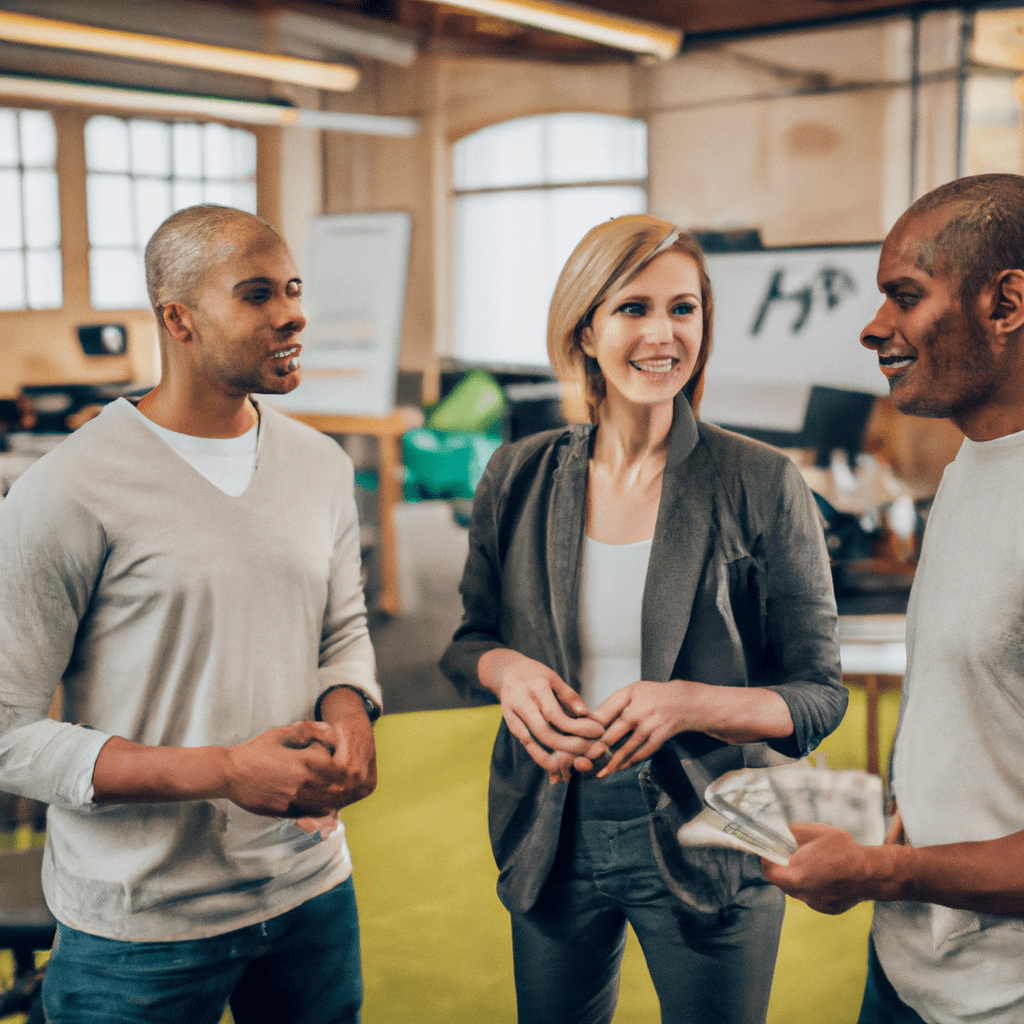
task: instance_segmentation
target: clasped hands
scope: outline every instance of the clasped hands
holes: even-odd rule
[[[228,748],[229,776],[229,798],[243,808],[257,814],[278,817],[293,817],[300,828],[310,833],[319,831],[324,838],[339,826],[337,810],[370,795],[376,786],[376,766],[373,733],[361,703],[357,714],[343,724],[305,721],[270,730],[245,743]]]
[[[687,727],[684,711],[686,681],[676,680],[672,684],[638,681],[618,689],[594,711],[589,710],[579,694],[546,665],[507,649],[494,649],[481,656],[478,670],[482,683],[499,697],[506,724],[533,760],[546,771],[552,783],[570,780],[573,771],[602,778],[649,758],[669,737]]]

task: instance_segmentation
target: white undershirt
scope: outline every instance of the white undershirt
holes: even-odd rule
[[[582,656],[580,678],[581,695],[588,708],[595,710],[607,697],[620,688],[641,678],[641,610],[652,539],[621,545],[605,544],[584,535],[579,608],[579,631]]]
[[[136,416],[207,480],[230,496],[237,497],[245,491],[255,471],[259,423],[255,425],[243,435],[232,438],[209,438],[183,434],[169,430],[155,423],[143,414],[130,402],[122,398]]]

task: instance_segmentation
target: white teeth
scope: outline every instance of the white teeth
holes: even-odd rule
[[[631,361],[631,365],[635,368],[642,371],[657,373],[665,373],[671,371],[675,364],[675,360],[671,358],[665,358],[663,359],[655,359],[643,361]]]
[[[283,358],[291,355],[298,351],[298,347],[291,347],[272,354],[272,358]]]
[[[914,360],[908,357],[892,357],[880,360],[881,365],[890,368],[903,368],[912,364]]]

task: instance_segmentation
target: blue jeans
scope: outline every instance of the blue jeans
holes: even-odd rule
[[[45,1020],[52,1024],[218,1024],[229,1000],[237,1024],[255,1024],[268,1021],[292,1024],[358,1024],[362,996],[358,922],[352,877],[333,889],[263,923],[209,938],[168,942],[127,942],[92,936],[60,924],[43,985]]]
[[[862,1006],[857,1024],[925,1024],[922,1018],[910,1007],[901,1000],[885,974],[876,953],[873,943],[869,938],[868,973]]]
[[[570,796],[556,865],[535,906],[528,913],[511,915],[519,1022],[523,1024],[608,1024],[614,1016],[618,995],[619,971],[629,922],[640,942],[660,1003],[662,1024],[759,1024],[766,1016],[784,909],[784,895],[772,885],[746,886],[711,925],[694,919],[664,883],[653,854],[647,811],[634,772],[624,771],[603,780],[573,781],[580,792]]]

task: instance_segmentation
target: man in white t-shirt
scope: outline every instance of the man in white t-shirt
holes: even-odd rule
[[[242,211],[207,204],[174,213],[155,233],[146,250],[147,283],[159,326],[161,381],[135,405],[119,398],[19,478],[0,511],[0,786],[49,804],[43,885],[59,929],[42,988],[46,1019],[51,1023],[219,1021],[228,1000],[238,1023],[269,1020],[323,1024],[358,1021],[362,992],[352,864],[337,810],[370,794],[377,783],[372,723],[382,706],[360,580],[359,537],[351,463],[336,443],[250,397],[294,390],[300,380],[301,280],[285,243],[267,223]],[[45,712],[62,682],[65,721],[51,721]]]
[[[908,667],[893,758],[892,793],[898,811],[886,846],[862,847],[841,830],[810,824],[792,828],[801,846],[786,868],[764,863],[765,877],[818,910],[838,914],[861,900],[876,900],[867,985],[860,1023],[897,1022],[1016,1024],[1024,1020],[1024,511],[1024,176],[990,174],[958,179],[923,196],[900,218],[883,244],[877,281],[886,298],[860,340],[876,353],[896,408],[913,415],[949,418],[967,437],[955,461],[946,470],[931,511],[908,610]]]

